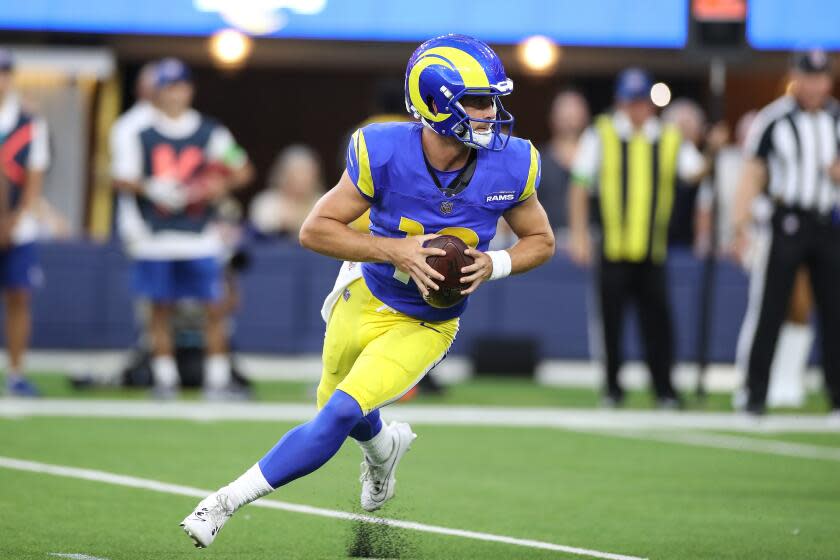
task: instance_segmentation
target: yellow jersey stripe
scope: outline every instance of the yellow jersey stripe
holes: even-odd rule
[[[369,156],[363,131],[359,129],[357,139],[356,154],[359,165],[359,176],[357,185],[361,192],[370,198],[374,198],[374,185],[371,172]]]
[[[525,187],[518,200],[521,202],[531,197],[534,193],[536,189],[536,182],[539,165],[539,157],[538,152],[531,142],[529,142],[530,148],[530,164],[529,171]]]

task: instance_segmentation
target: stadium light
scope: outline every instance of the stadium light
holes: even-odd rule
[[[669,87],[664,82],[656,82],[651,88],[650,93],[651,101],[658,107],[665,107],[671,102],[671,92]]]
[[[554,68],[560,57],[560,49],[553,40],[547,37],[539,35],[535,35],[524,39],[518,46],[517,50],[519,59],[522,65],[531,72],[540,74],[547,73]]]
[[[223,66],[230,67],[237,67],[242,65],[249,56],[253,48],[253,43],[250,37],[235,29],[225,29],[215,33],[211,36],[209,44],[210,54],[217,63]]]

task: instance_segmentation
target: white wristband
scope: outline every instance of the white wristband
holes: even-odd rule
[[[489,280],[494,280],[510,276],[512,265],[510,254],[505,250],[499,250],[497,251],[490,251],[486,252],[492,261],[493,267]]]

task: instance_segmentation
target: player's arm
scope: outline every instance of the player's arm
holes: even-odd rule
[[[227,168],[228,174],[216,174],[211,177],[205,189],[204,198],[211,200],[218,200],[228,193],[242,188],[251,182],[254,176],[254,168],[245,150],[237,143],[229,130],[223,126],[217,126],[213,131],[208,144],[207,150],[211,162],[216,162]]]
[[[734,233],[732,244],[730,250],[733,257],[742,264],[746,255],[749,243],[748,234],[752,216],[752,209],[754,200],[763,190],[768,180],[768,172],[767,161],[774,149],[773,134],[774,129],[773,121],[768,122],[764,112],[760,112],[753,121],[747,134],[743,149],[744,163],[733,203],[732,222]]]
[[[246,162],[242,165],[233,169],[229,178],[229,183],[228,188],[231,190],[237,190],[242,188],[249,184],[253,180],[255,173],[254,167],[250,160],[246,160]]]
[[[461,282],[470,286],[461,292],[465,294],[472,294],[483,281],[502,277],[508,274],[519,274],[532,269],[548,261],[555,251],[555,238],[545,211],[535,194],[506,212],[503,217],[519,240],[512,247],[504,251],[484,253],[475,249],[467,249],[466,254],[474,258],[475,262],[461,270],[466,276],[462,277]],[[507,253],[508,257],[500,254]]]
[[[732,215],[734,235],[731,251],[733,255],[739,262],[743,262],[748,246],[748,229],[752,219],[752,208],[754,200],[761,193],[768,178],[767,168],[765,163],[762,159],[753,157],[747,160],[744,165],[735,195]]]
[[[720,149],[724,147],[729,140],[729,130],[725,123],[720,122],[714,125],[707,135],[703,152],[699,151],[692,143],[684,140],[678,154],[678,175],[685,183],[691,186],[697,186],[708,176],[713,172],[714,162]]]
[[[299,237],[301,245],[318,253],[342,260],[357,262],[390,262],[399,270],[409,274],[423,294],[427,295],[429,289],[439,289],[432,279],[443,280],[444,277],[426,263],[426,257],[433,255],[446,255],[444,250],[423,247],[423,243],[437,235],[426,235],[403,238],[390,238],[374,236],[353,229],[348,225],[370,208],[370,202],[359,193],[346,170],[337,185],[318,201],[302,225]]]
[[[573,165],[572,179],[568,194],[568,202],[567,206],[569,227],[570,231],[568,245],[569,255],[572,261],[581,266],[588,266],[592,260],[592,244],[589,227],[590,207],[590,197],[596,183],[596,175],[600,167],[601,157],[600,140],[597,133],[593,127],[589,127],[583,134],[580,141]]]
[[[140,179],[141,173],[141,150],[139,138],[116,124],[112,129],[110,135],[111,167],[112,186],[115,191],[137,195],[143,193],[143,186]]]
[[[570,230],[569,245],[569,254],[572,261],[581,266],[588,266],[592,260],[592,245],[589,228],[590,196],[588,187],[583,183],[577,180],[573,180],[570,186],[568,197],[568,218]]]
[[[38,118],[32,123],[33,133],[23,190],[18,208],[11,215],[8,225],[9,231],[7,235],[11,235],[23,215],[36,210],[37,203],[41,196],[45,173],[49,163],[48,133],[46,123],[42,119]]]
[[[23,190],[19,207],[12,217],[15,224],[25,212],[35,211],[37,203],[41,196],[44,179],[44,171],[31,169],[27,171],[25,186]]]

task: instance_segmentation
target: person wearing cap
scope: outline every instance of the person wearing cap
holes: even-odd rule
[[[194,90],[190,70],[182,61],[169,58],[156,64],[154,103],[156,107],[150,124],[132,136],[124,161],[114,170],[115,186],[120,192],[130,194],[133,202],[122,217],[130,223],[121,228],[134,263],[134,287],[137,295],[151,302],[151,315],[148,327],[153,356],[152,370],[156,394],[163,399],[177,395],[179,380],[171,331],[173,304],[184,299],[196,300],[204,305],[206,316],[204,386],[206,397],[211,399],[228,398],[232,379],[224,313],[218,304],[221,295],[224,245],[215,223],[216,202],[231,190],[246,185],[254,173],[245,153],[236,143],[229,130],[215,120],[191,108]]]
[[[788,92],[761,110],[751,124],[744,147],[746,161],[743,168],[733,211],[734,238],[732,252],[743,264],[752,245],[750,298],[738,343],[737,357],[739,366],[746,374],[746,386],[734,396],[734,405],[752,414],[764,413],[767,401],[770,369],[776,352],[781,328],[789,309],[793,287],[801,266],[807,267],[821,330],[823,367],[830,403],[836,414],[840,413],[840,304],[840,226],[833,217],[840,201],[840,156],[838,152],[840,115],[840,103],[830,96],[833,83],[830,60],[825,52],[816,49],[795,53],[792,59]],[[754,200],[763,191],[771,202],[772,211],[766,235],[750,241],[749,235]],[[808,351],[807,339],[798,353],[804,365]]]
[[[30,294],[41,275],[37,259],[35,242],[38,236],[38,226],[34,213],[42,187],[44,175],[49,164],[48,132],[46,122],[24,108],[18,95],[13,88],[13,59],[10,51],[0,49],[0,279],[5,313],[5,328],[8,362],[6,390],[12,396],[38,396],[37,388],[23,374],[23,360],[31,332]]]
[[[668,229],[677,179],[696,185],[709,171],[709,163],[693,144],[684,140],[677,128],[660,120],[650,97],[652,81],[647,72],[631,67],[620,74],[616,82],[614,111],[597,117],[583,135],[572,168],[572,186],[569,193],[570,255],[573,261],[583,266],[596,262],[596,290],[600,320],[591,331],[600,333],[605,372],[604,405],[621,406],[625,395],[617,377],[623,361],[621,342],[626,307],[633,301],[637,305],[646,362],[650,370],[653,390],[659,407],[678,408],[681,402],[670,380],[674,358],[672,325],[665,266]],[[600,238],[597,248],[592,247],[589,222],[591,197],[596,199]]]

